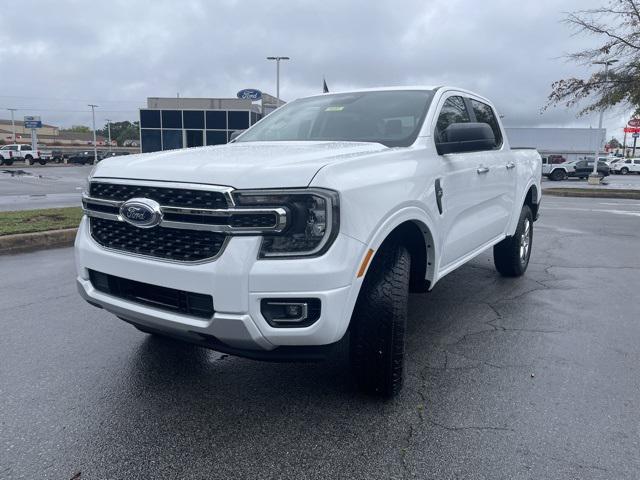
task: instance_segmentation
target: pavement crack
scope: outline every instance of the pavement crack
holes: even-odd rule
[[[511,432],[515,432],[515,430],[511,428],[506,427],[484,426],[452,426],[443,424],[432,419],[427,417],[426,421],[432,425],[445,430],[457,432],[462,431],[496,431]]]

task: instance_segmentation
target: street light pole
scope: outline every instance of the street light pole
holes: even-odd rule
[[[111,152],[111,137],[110,124],[111,120],[110,119],[106,119],[108,130],[108,142],[109,148],[108,146],[108,151]]]
[[[603,146],[598,140],[596,150],[594,156],[594,165],[592,173],[589,175],[588,182],[589,184],[598,185],[600,182],[600,178],[597,172],[599,151],[601,150]],[[608,76],[609,66],[619,61],[615,59],[609,59],[609,60],[594,62],[593,63],[597,65],[604,65],[605,67],[604,81],[605,95],[608,90],[607,81],[608,83]],[[598,127],[599,133],[602,129],[604,109],[604,105],[601,109],[600,107]]]
[[[14,112],[18,109],[12,108],[7,108],[11,113],[12,130],[13,142],[15,145],[16,141],[16,132],[15,127]]]
[[[97,143],[96,139],[95,118],[95,108],[99,106],[94,104],[90,104],[87,106],[90,106],[92,110],[92,126],[93,136],[94,158],[94,164],[98,164],[97,153]]]
[[[276,91],[277,107],[281,106],[280,105],[280,60],[290,60],[290,57],[284,56],[269,56],[267,60],[276,60]]]

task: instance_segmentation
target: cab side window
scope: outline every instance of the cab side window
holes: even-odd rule
[[[441,141],[445,141],[444,132],[448,126],[454,123],[470,123],[470,116],[463,97],[457,96],[451,96],[445,100],[438,117],[436,125],[436,138]]]
[[[489,124],[494,134],[496,142],[496,148],[499,148],[502,144],[502,137],[497,118],[492,108],[488,105],[474,99],[470,99],[472,109],[476,118],[476,122],[485,123]]]

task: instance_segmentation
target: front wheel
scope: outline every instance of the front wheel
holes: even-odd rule
[[[47,163],[45,159],[39,159],[38,161],[40,165],[46,165],[46,163]]]
[[[551,180],[555,181],[559,181],[564,180],[567,178],[567,174],[564,170],[560,169],[556,169],[551,173],[550,178]]]
[[[351,362],[358,385],[363,391],[389,398],[397,394],[402,387],[404,364],[404,349],[410,274],[410,255],[405,246],[391,240],[384,243],[376,255],[364,281],[356,303],[351,323],[350,342]]]
[[[629,169],[627,167],[623,167],[620,171],[621,174],[623,175],[627,175],[629,173]]]
[[[530,257],[533,237],[533,216],[529,205],[524,205],[522,209],[516,230],[514,235],[506,238],[496,245],[493,250],[494,260],[494,264],[497,270],[501,275],[509,277],[515,277],[523,275],[527,269]]]

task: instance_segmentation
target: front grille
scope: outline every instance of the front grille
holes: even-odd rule
[[[134,198],[148,198],[156,201],[163,206],[190,208],[215,209],[225,209],[229,206],[223,193],[218,191],[146,186],[111,183],[95,182],[91,182],[89,192],[91,197],[117,201],[124,201]]]
[[[153,285],[95,271],[89,270],[90,281],[95,289],[104,293],[137,303],[147,305],[164,310],[170,311],[201,318],[210,318],[214,315],[213,296]]]
[[[90,219],[90,229],[92,237],[96,242],[105,247],[132,253],[179,261],[198,261],[215,257],[220,251],[225,241],[225,234],[216,232],[158,227],[142,229],[123,222],[94,217]]]

